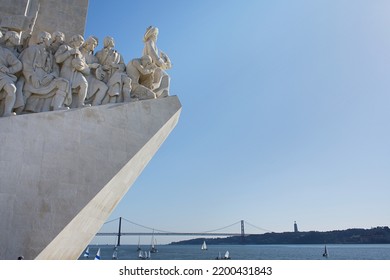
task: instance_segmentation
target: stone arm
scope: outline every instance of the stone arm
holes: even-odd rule
[[[165,70],[170,69],[172,66],[171,62],[168,56],[169,55],[167,55],[163,52],[160,50],[160,56],[163,61],[164,61],[164,65],[161,67]]]
[[[111,62],[111,67],[114,68],[116,68],[116,71],[120,72],[124,72],[126,68],[126,66],[123,59],[122,55],[121,55],[118,53],[117,53],[119,57],[118,56],[119,60],[112,63]]]
[[[21,60],[23,65],[23,74],[25,78],[27,83],[29,83],[33,85],[33,87],[38,88],[40,87],[40,80],[43,78],[39,76],[35,70],[36,65],[35,64],[37,58],[38,52],[34,47],[28,47],[23,53],[21,56]]]
[[[6,60],[9,66],[8,69],[8,73],[13,74],[14,74],[22,70],[23,66],[22,67],[22,62],[13,54],[10,51],[7,55]]]
[[[66,45],[62,45],[57,51],[55,54],[55,59],[58,64],[62,63],[68,58],[72,55],[76,54],[76,50],[72,49],[68,46]]]
[[[126,66],[124,62],[124,60],[121,54],[120,57],[119,68],[118,66],[119,71],[124,72],[126,71]]]
[[[155,66],[150,68],[146,67],[144,67],[141,63],[139,59],[135,59],[131,62],[134,67],[139,71],[141,75],[147,75],[153,73],[155,69]]]
[[[144,54],[146,54],[150,56],[155,64],[160,67],[164,67],[163,65],[165,64],[163,58],[162,60],[158,54],[158,50],[153,46],[151,41],[146,41],[145,43],[145,47]]]

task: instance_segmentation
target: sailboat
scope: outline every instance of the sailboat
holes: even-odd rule
[[[153,253],[157,253],[158,251],[156,247],[156,239],[154,237],[154,230],[152,236],[151,247],[150,252]]]
[[[88,246],[83,256],[86,258],[89,258],[89,248]]]
[[[207,250],[207,246],[205,241],[204,241],[201,247],[201,250]]]
[[[101,259],[100,256],[100,248],[99,248],[95,257],[94,260],[100,260]]]
[[[138,243],[137,251],[141,251],[140,242],[140,238],[139,236]]]
[[[214,259],[219,260],[221,260],[222,259],[221,254],[221,252],[218,252],[218,256]]]
[[[323,256],[324,257],[326,257],[327,259],[328,255],[328,251],[326,245],[325,246]]]
[[[230,255],[229,251],[226,251],[223,259],[231,259],[230,256]]]
[[[142,249],[141,251],[140,249],[138,257],[141,259],[145,259]]]
[[[149,259],[151,258],[150,254],[150,250],[149,252],[140,250],[139,253],[138,257],[141,259]]]
[[[112,255],[112,259],[118,259],[118,249],[116,245],[114,248],[114,250]]]

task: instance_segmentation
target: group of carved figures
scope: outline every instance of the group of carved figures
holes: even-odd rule
[[[73,35],[66,44],[64,33],[57,31],[52,34],[45,32],[38,33],[37,43],[23,48],[20,41],[20,34],[14,31],[0,32],[0,115],[5,117],[20,114],[100,105],[109,103],[126,102],[165,97],[169,95],[169,89],[170,79],[165,70],[171,68],[171,62],[167,55],[158,49],[156,45],[158,29],[152,26],[147,28],[144,37],[144,48],[142,57],[133,59],[126,65],[121,54],[114,49],[115,44],[113,38],[108,36],[104,38],[104,47],[95,53],[95,49],[98,44],[98,39],[94,36],[90,36],[86,40],[80,35]]]

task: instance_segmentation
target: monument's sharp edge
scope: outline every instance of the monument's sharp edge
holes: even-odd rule
[[[162,99],[107,105],[67,111],[32,114],[0,119],[0,234],[0,259],[14,259],[23,254],[27,259],[35,258],[40,252],[39,259],[75,259],[91,239],[177,123],[181,108],[178,98],[174,96]]]
[[[121,199],[126,193],[147,164],[168,136],[177,123],[179,117],[180,111],[172,116],[172,117],[131,159],[107,184],[87,205],[45,249],[38,255],[36,259],[77,259],[96,234]]]

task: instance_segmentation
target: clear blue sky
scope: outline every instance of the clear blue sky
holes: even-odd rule
[[[157,46],[171,57],[173,68],[168,71],[171,78],[171,95],[178,95],[183,107],[179,123],[109,219],[122,216],[136,223],[170,231],[205,231],[231,224],[242,219],[262,228],[277,232],[292,231],[295,219],[301,231],[317,230],[321,231],[356,227],[363,228],[390,225],[390,49],[390,2],[385,0],[364,1],[356,0],[280,0],[148,1],[90,0],[85,36],[96,35],[100,38],[99,50],[106,35],[114,37],[117,49],[124,57],[125,61],[141,56],[143,47],[142,36],[149,25],[157,26],[160,31]]]

